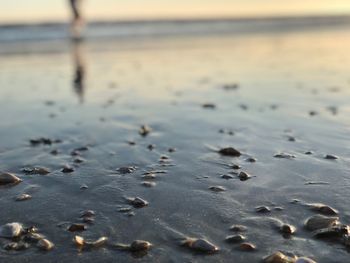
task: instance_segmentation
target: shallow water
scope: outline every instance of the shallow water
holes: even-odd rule
[[[314,258],[318,262],[348,262],[349,254],[343,245],[314,239],[310,232],[303,229],[304,220],[315,213],[301,205],[290,203],[295,198],[307,202],[322,202],[338,209],[342,223],[350,223],[350,212],[348,207],[350,179],[349,172],[349,136],[350,54],[348,50],[350,39],[347,31],[334,29],[314,32],[305,32],[238,35],[164,38],[153,40],[144,39],[136,43],[132,40],[95,43],[66,44],[70,52],[2,56],[0,63],[0,102],[1,108],[0,139],[0,169],[17,175],[24,181],[16,186],[0,188],[1,225],[10,222],[20,222],[27,226],[34,225],[57,246],[51,252],[43,253],[34,248],[17,252],[0,251],[0,262],[229,262],[257,262],[270,253],[280,250]],[[138,258],[110,247],[79,253],[72,241],[74,234],[57,225],[63,222],[79,222],[80,211],[91,209],[96,212],[95,223],[80,235],[88,238],[109,237],[111,242],[129,243],[136,239],[148,240],[155,245],[144,257]],[[213,255],[199,255],[179,246],[178,241],[182,236],[203,237],[220,247],[220,252]],[[248,227],[247,240],[258,246],[255,252],[240,252],[237,245],[226,244],[224,238],[231,234],[229,227],[233,224],[242,224]],[[127,205],[124,197],[138,196],[148,201],[150,206],[134,210],[135,216],[129,217],[117,210]],[[277,218],[296,226],[298,230],[293,237],[286,239],[269,224],[267,217]],[[225,180],[219,176],[233,171],[226,164],[238,164],[254,177],[247,181]],[[72,174],[61,173],[64,164],[73,165],[72,149],[89,145],[89,150],[81,153],[86,162],[76,166]],[[141,185],[143,172],[164,169],[167,174],[157,174],[156,187],[148,188]],[[211,149],[232,146],[244,153],[240,158],[223,157]],[[41,137],[63,140],[58,145],[32,147],[28,140]],[[47,175],[25,175],[20,169],[31,166],[48,167],[52,172]],[[137,166],[137,171],[125,175],[117,174],[116,169],[124,166]],[[273,211],[267,215],[256,214],[254,207],[268,205]],[[144,138],[137,132],[142,124],[150,125],[152,132]],[[22,193],[30,193],[33,199],[16,203],[13,198]],[[291,160],[274,158],[275,153],[286,152],[297,156]],[[225,187],[227,191],[216,193],[207,188],[217,185]],[[223,85],[239,83],[238,90],[224,90]],[[333,161],[323,159],[326,154],[336,154],[340,159]],[[161,164],[158,159],[164,154],[170,157],[169,163]],[[216,104],[216,109],[203,109],[204,102]],[[257,163],[245,162],[248,157],[256,157]],[[219,129],[231,130],[235,134],[219,133]],[[328,109],[332,106],[338,107],[336,115]],[[78,70],[81,75],[80,81],[74,83]],[[146,147],[154,143],[155,149],[151,151]],[[9,241],[0,238],[1,247]],[[327,182],[327,184],[308,184],[308,182]],[[58,149],[58,155],[49,154],[54,149]],[[88,186],[87,190],[79,189],[84,183]],[[168,153],[170,147],[176,148],[176,152]],[[305,151],[313,151],[313,155],[304,155]],[[289,136],[295,137],[295,142],[288,141]],[[310,116],[310,111],[318,112],[315,116]],[[136,145],[129,145],[127,141],[134,141]],[[281,212],[273,207],[284,207]]]

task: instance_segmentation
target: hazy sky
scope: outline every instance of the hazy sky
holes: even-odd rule
[[[262,16],[275,15],[325,14],[346,13],[350,13],[350,0],[83,0],[85,3],[84,9],[87,16],[92,19],[114,19],[137,18],[156,18],[179,17],[206,17],[229,16],[247,16],[258,15]],[[67,6],[68,0],[0,0],[0,22],[19,21],[36,21],[59,20],[66,19],[68,15]]]

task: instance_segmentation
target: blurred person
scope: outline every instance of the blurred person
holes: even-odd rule
[[[82,0],[68,0],[71,8],[72,14],[71,30],[72,38],[76,40],[82,39],[81,38],[81,33],[83,29],[84,25],[84,21],[82,15],[81,8],[81,4]]]

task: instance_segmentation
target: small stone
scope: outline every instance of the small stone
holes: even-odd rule
[[[295,262],[296,263],[317,263],[317,262],[309,258],[303,257],[298,258]]]
[[[86,210],[80,213],[80,218],[87,217],[93,217],[97,214],[94,213],[96,212],[92,210]]]
[[[146,180],[151,180],[156,179],[156,175],[151,173],[150,174],[146,174],[141,177]]]
[[[64,166],[61,171],[63,173],[70,173],[74,172],[74,168],[69,166]]]
[[[288,224],[284,224],[280,227],[280,231],[284,234],[291,235],[295,233],[296,229],[294,226]]]
[[[152,247],[152,244],[150,242],[142,240],[136,240],[132,242],[130,246],[130,251],[135,252],[143,251],[148,250]]]
[[[316,230],[313,234],[314,237],[319,238],[341,238],[344,236],[348,236],[350,232],[350,230],[349,226],[345,225],[337,225],[328,228],[320,229]]]
[[[228,148],[223,148],[218,151],[218,153],[225,156],[238,157],[242,154],[237,150],[232,147],[226,147]]]
[[[46,239],[42,239],[38,241],[37,246],[42,250],[48,251],[52,249],[53,249],[54,245],[52,242]]]
[[[269,207],[265,206],[258,206],[260,207],[256,207],[255,210],[257,213],[270,213],[271,211]]]
[[[151,151],[154,149],[155,149],[155,145],[153,144],[151,144],[146,147]]]
[[[233,225],[230,227],[230,231],[239,232],[243,232],[247,231],[247,227],[242,225]]]
[[[210,242],[204,239],[189,238],[183,242],[183,245],[187,246],[189,248],[202,253],[209,253],[207,254],[215,253],[219,251],[219,248]]]
[[[209,189],[215,192],[222,192],[226,190],[224,187],[220,186],[213,186],[209,187]]]
[[[338,157],[334,155],[328,154],[323,158],[329,160],[334,160],[338,159]]]
[[[139,133],[140,135],[145,137],[146,136],[150,133],[152,129],[148,126],[146,125],[142,125],[140,129],[139,128]]]
[[[28,194],[22,194],[18,196],[14,199],[17,201],[24,201],[28,200],[32,198],[32,196]]]
[[[257,160],[255,158],[251,157],[250,157],[246,159],[246,162],[255,163]]]
[[[23,168],[22,171],[23,172],[26,174],[31,175],[45,175],[50,173],[50,170],[44,167],[30,167],[26,168]]]
[[[129,212],[133,209],[130,207],[123,207],[121,208],[120,209],[119,207],[118,212],[124,213]]]
[[[235,170],[241,169],[241,166],[236,164],[232,164],[230,167]]]
[[[247,173],[243,171],[241,171],[238,175],[238,176],[241,181],[245,181],[251,178],[251,177],[252,176]]]
[[[135,166],[132,166],[128,167],[121,167],[117,169],[117,172],[124,175],[125,174],[129,174],[134,172],[134,170],[135,172],[137,168]]]
[[[22,233],[23,235],[24,230],[22,224],[18,223],[14,222],[16,223],[8,223],[0,227],[0,237],[9,238],[14,238],[19,237]]]
[[[231,236],[227,236],[225,240],[226,242],[231,243],[238,243],[243,242],[246,238],[242,235],[229,235]]]
[[[60,152],[56,149],[52,150],[50,153],[53,155],[58,155],[59,153]]]
[[[38,242],[40,240],[45,238],[45,236],[41,235],[43,234],[28,232],[30,233],[28,233],[24,236],[24,240],[28,242]]]
[[[68,229],[68,231],[73,232],[82,231],[86,230],[86,226],[84,224],[80,224],[76,223],[78,224],[72,224]]]
[[[6,173],[0,172],[0,185],[14,185],[19,183],[23,181],[22,180],[13,174],[9,173]]]
[[[269,256],[265,258],[264,258],[263,262],[266,263],[294,263],[296,259],[285,255],[281,252],[278,251]]]
[[[86,184],[84,184],[80,186],[80,189],[85,190],[89,188]]]
[[[327,228],[337,225],[339,222],[339,217],[327,217],[320,215],[316,215],[309,218],[305,221],[305,227],[309,230],[313,231],[315,230]]]
[[[136,208],[141,208],[147,206],[148,206],[148,202],[142,199],[143,198],[136,197],[134,198],[130,198],[128,199],[129,203],[135,207]]]
[[[206,103],[201,105],[203,106],[201,107],[208,109],[215,109],[216,107],[216,105],[212,103]]]
[[[141,183],[141,185],[149,188],[157,186],[156,185],[156,183],[155,182],[151,182],[145,181]]]
[[[309,204],[310,208],[313,210],[325,215],[338,215],[338,211],[335,209],[327,205],[320,203],[317,203],[313,204]]]
[[[74,243],[79,247],[80,247],[84,246],[85,242],[84,238],[80,236],[78,236],[76,235],[73,239]]]
[[[108,238],[106,237],[102,237],[100,238],[95,241],[83,241],[83,245],[84,244],[91,247],[96,248],[100,247],[106,244],[108,240]],[[81,239],[80,242],[81,244]]]
[[[303,154],[308,155],[312,155],[314,153],[311,151],[307,151]]]
[[[168,151],[170,153],[176,152],[176,149],[174,148],[169,148]]]
[[[220,176],[222,177],[220,178],[228,180],[230,179],[232,179],[235,178],[231,175],[225,174]]]
[[[78,158],[80,157],[76,158],[75,158],[73,162],[77,164],[80,164],[86,161],[82,158]]]
[[[278,153],[280,154],[275,154],[274,156],[275,158],[286,159],[292,159],[296,158],[296,156],[291,154],[285,153]]]
[[[254,244],[250,243],[242,243],[241,245],[240,243],[239,249],[243,251],[252,251],[256,250],[256,246]]]
[[[21,241],[19,242],[11,242],[5,245],[4,248],[6,250],[11,250],[18,251],[27,249],[31,246],[29,244]]]

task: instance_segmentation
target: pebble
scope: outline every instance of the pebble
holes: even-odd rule
[[[134,172],[134,170],[135,172],[137,168],[133,166],[129,166],[131,167],[121,167],[116,170],[118,173],[123,174],[129,174]]]
[[[254,163],[258,160],[256,158],[250,157],[245,160],[247,162]]]
[[[130,246],[130,251],[135,252],[143,251],[148,250],[152,247],[152,244],[150,242],[142,240],[136,240],[132,242]]]
[[[280,227],[280,231],[285,234],[290,235],[294,234],[296,231],[296,227],[292,226],[294,225],[286,224],[284,224]]]
[[[319,238],[341,238],[344,236],[348,236],[350,232],[350,230],[349,226],[345,225],[336,225],[338,226],[333,226],[328,228],[320,229],[316,230],[313,234],[314,237]]]
[[[323,158],[329,160],[334,160],[338,159],[338,157],[334,155],[328,154]]]
[[[74,168],[66,165],[66,166],[63,167],[61,171],[63,173],[70,173],[74,172]]]
[[[139,130],[139,134],[142,136],[144,136],[144,137],[148,135],[152,130],[149,126],[145,125],[142,125]]]
[[[45,145],[51,145],[55,143],[61,143],[62,141],[58,139],[54,140],[47,138],[41,137],[43,138],[34,139],[30,139],[30,143],[32,146]]]
[[[258,206],[260,207],[256,207],[255,210],[257,213],[270,213],[271,211],[269,207],[265,206]]]
[[[170,153],[176,152],[176,148],[169,148],[168,151]]]
[[[80,186],[80,189],[85,190],[89,188],[86,184],[84,184]]]
[[[22,234],[24,233],[23,225],[19,223],[15,222],[13,223],[8,223],[0,227],[0,237],[9,238],[13,238],[18,237]]]
[[[235,178],[231,175],[230,175],[224,174],[226,175],[221,175],[221,178],[223,179],[230,180],[228,179],[232,179]]]
[[[241,166],[236,164],[233,164],[229,166],[231,167],[231,168],[235,170],[241,169]]]
[[[156,179],[156,175],[151,173],[150,174],[146,174],[141,177],[146,180],[151,180]]]
[[[215,192],[222,192],[226,190],[224,187],[220,186],[213,186],[209,187],[209,189]]]
[[[154,149],[155,149],[156,146],[154,144],[150,144],[146,147],[151,151]]]
[[[38,247],[42,250],[48,251],[52,249],[53,249],[54,245],[52,242],[46,239],[40,239],[37,244]]]
[[[201,105],[203,106],[201,107],[208,109],[215,109],[216,107],[216,105],[212,103],[206,103]]]
[[[118,212],[125,213],[129,212],[133,209],[130,207],[122,207],[124,208],[120,208],[119,207]]]
[[[268,256],[265,258],[263,260],[264,263],[294,263],[296,259],[297,258],[292,258],[286,255],[279,251],[272,254],[273,255]]]
[[[91,247],[97,248],[102,246],[106,244],[108,240],[108,238],[106,237],[101,237],[95,241],[83,241],[84,244]]]
[[[243,171],[241,171],[238,175],[238,176],[241,181],[245,181],[251,178],[251,175]]]
[[[308,204],[312,210],[313,210],[325,215],[338,215],[338,211],[335,209],[327,205],[320,203],[316,203],[312,204]]]
[[[21,182],[22,182],[22,180],[13,174],[4,172],[0,172],[0,185],[11,185],[17,184]]]
[[[240,243],[239,249],[243,251],[252,251],[256,250],[256,246],[254,244],[250,243],[242,243],[241,245]]]
[[[68,231],[73,232],[79,231],[83,231],[87,229],[87,228],[84,224],[80,224],[76,223],[78,224],[72,224],[68,229]]]
[[[148,206],[148,202],[142,199],[143,198],[136,197],[134,198],[128,198],[129,203],[136,208],[141,208],[147,206]]]
[[[236,225],[232,225],[230,228],[230,231],[239,232],[243,232],[247,231],[247,227],[242,225],[240,225],[234,224]]]
[[[23,168],[22,171],[23,172],[26,174],[31,175],[45,175],[50,173],[50,170],[48,168],[42,167],[26,167],[28,168]]]
[[[231,236],[227,236],[225,240],[226,242],[231,243],[237,243],[242,242],[247,238],[242,235],[229,235]]]
[[[76,235],[73,239],[74,243],[79,247],[80,247],[84,246],[85,242],[84,238],[80,236],[78,236]]]
[[[31,246],[29,244],[21,241],[19,242],[11,242],[4,245],[4,249],[7,250],[13,250],[18,251],[27,249]]]
[[[232,147],[226,147],[228,148],[223,148],[218,151],[218,153],[225,156],[238,157],[242,154],[237,150]]]
[[[280,154],[275,154],[274,156],[275,158],[286,159],[292,159],[296,158],[296,156],[291,154],[285,153],[278,153]]]
[[[87,217],[94,217],[96,215],[95,211],[91,210],[86,210],[80,213],[80,218]]]
[[[14,199],[17,201],[24,201],[28,200],[32,198],[32,196],[28,194],[22,194],[18,196]]]
[[[74,159],[73,162],[77,164],[80,164],[86,161],[82,158],[78,157]]]
[[[322,229],[326,228],[331,227],[339,223],[339,217],[328,217],[320,215],[316,215],[309,218],[305,221],[305,227],[309,230],[313,231],[315,230]]]
[[[191,249],[198,252],[212,254],[210,253],[215,253],[219,251],[219,248],[210,242],[204,239],[188,238],[181,244]]]
[[[155,182],[151,182],[145,181],[141,183],[141,185],[149,188],[157,186],[156,185],[156,183]]]

